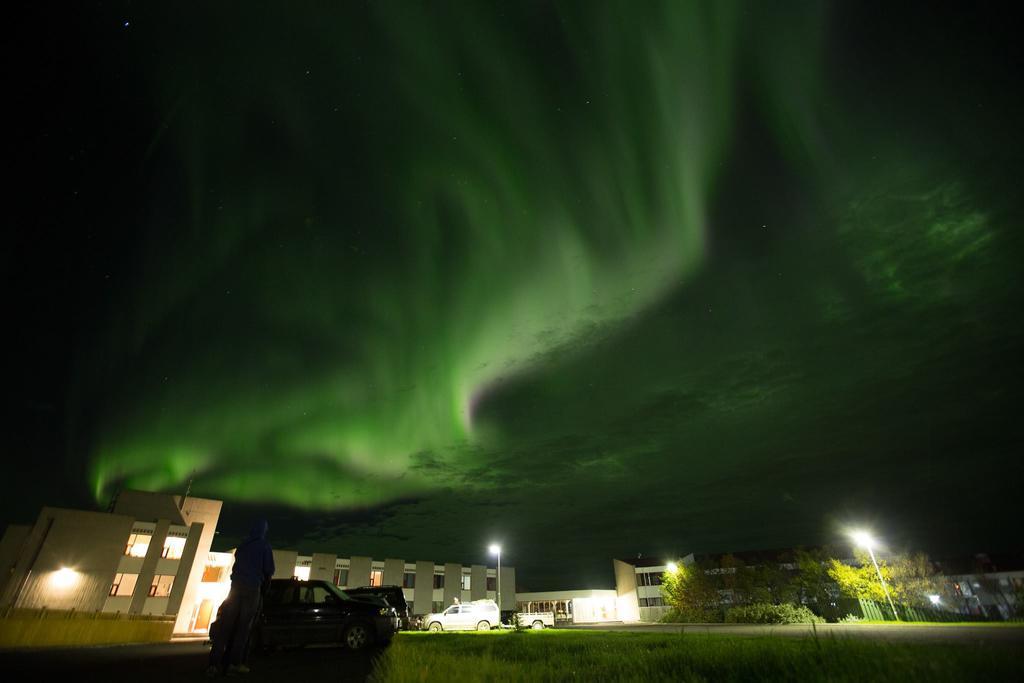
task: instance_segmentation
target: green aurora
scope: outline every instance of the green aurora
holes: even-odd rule
[[[836,33],[857,13],[848,6],[714,2],[627,3],[377,3],[238,12],[208,6],[187,19],[157,7],[139,8],[130,47],[159,124],[137,160],[151,190],[129,240],[121,285],[106,303],[96,335],[79,349],[74,406],[95,418],[89,469],[93,495],[104,502],[117,486],[180,491],[192,476],[197,494],[300,508],[321,521],[303,545],[358,544],[362,552],[387,552],[386,538],[464,552],[479,539],[439,530],[473,518],[472,530],[536,539],[555,524],[602,557],[635,549],[622,538],[641,528],[656,550],[816,541],[825,516],[887,499],[897,512],[899,483],[917,477],[930,491],[905,498],[907,508],[961,489],[940,475],[972,448],[973,467],[988,476],[1006,464],[1003,417],[1020,390],[1004,378],[1020,367],[1019,203],[1007,172],[1017,139],[998,141],[1008,112],[965,105],[922,117],[942,96],[909,65],[879,76],[884,51],[870,59]],[[950,80],[977,102],[993,96],[983,86],[936,66],[931,78]],[[620,512],[614,523],[596,522],[609,508]],[[361,521],[345,516],[355,510],[376,511]]]

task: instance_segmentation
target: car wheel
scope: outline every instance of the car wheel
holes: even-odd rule
[[[545,626],[542,621],[538,620],[535,620],[532,624],[532,628],[535,629],[543,629]]]
[[[443,629],[439,622],[433,622],[429,625],[428,630],[432,632],[439,632]]]
[[[477,631],[489,631],[491,628],[490,623],[486,621],[480,621],[477,625]]]
[[[362,650],[372,643],[373,638],[371,629],[366,623],[358,622],[349,626],[344,630],[343,637],[343,643],[352,651]]]

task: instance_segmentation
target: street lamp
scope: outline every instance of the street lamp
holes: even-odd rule
[[[674,562],[668,562],[666,566],[667,571],[674,574],[678,569],[678,565]]]
[[[869,532],[862,530],[852,531],[850,535],[857,546],[867,549],[878,577],[884,593],[889,603],[896,621],[900,621],[893,602],[888,590],[873,552],[876,542]]]
[[[501,545],[492,543],[489,547],[489,552],[492,554],[497,556],[497,564],[496,591],[497,603],[499,611],[499,619],[500,621],[501,605],[500,582],[500,571]]]

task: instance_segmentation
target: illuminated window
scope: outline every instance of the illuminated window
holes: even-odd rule
[[[306,566],[307,567],[295,567],[293,575],[296,578],[303,581],[308,581],[310,574],[310,567]]]
[[[165,540],[162,553],[162,557],[168,559],[180,559],[182,554],[186,538],[168,536]]]
[[[218,565],[205,565],[202,582],[219,582],[224,568]]]
[[[124,554],[133,557],[146,557],[152,536],[149,534],[134,533],[129,536],[125,549]]]
[[[148,595],[152,597],[165,597],[169,596],[174,579],[174,575],[154,575],[153,581],[150,587]]]
[[[370,574],[370,581],[369,585],[372,587],[379,587],[383,585],[383,570],[372,570]]]
[[[349,569],[347,568],[340,568],[335,570],[334,577],[334,582],[336,586],[343,587],[348,585]]]
[[[121,573],[117,573],[114,578],[109,594],[111,596],[131,596],[134,591],[139,574]]]
[[[415,582],[416,576],[414,572],[405,572],[403,576],[403,588],[408,588],[412,589],[415,588]]]
[[[471,580],[471,576],[468,574],[463,574],[461,582],[461,590],[470,590]]]

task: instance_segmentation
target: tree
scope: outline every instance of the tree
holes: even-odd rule
[[[717,589],[703,567],[696,565],[681,565],[674,571],[666,571],[662,576],[661,591],[665,601],[673,608],[669,618],[674,621],[696,622],[721,621],[720,597]]]
[[[829,560],[827,574],[836,582],[842,595],[846,597],[871,600],[882,601],[886,599],[875,570],[867,553],[858,549],[855,553],[859,566],[851,566],[833,558]],[[892,577],[886,577],[887,569],[882,562],[879,567],[885,579]]]
[[[930,604],[928,595],[943,594],[943,587],[938,575],[933,571],[931,562],[924,553],[913,555],[897,555],[878,562],[879,570],[886,583],[893,601],[905,605],[926,606]],[[843,595],[847,597],[880,601],[886,600],[878,575],[867,552],[859,550],[854,553],[860,566],[851,566],[834,559],[829,560],[828,575],[835,581]]]
[[[944,585],[939,576],[934,570],[931,562],[925,554],[919,553],[914,555],[898,555],[891,558],[886,562],[889,574],[886,578],[887,582],[891,582],[891,591],[893,600],[901,604],[926,607],[930,605],[929,595],[943,595]]]
[[[797,569],[792,585],[798,603],[815,605],[822,609],[827,605],[832,602],[834,581],[829,577],[829,559],[825,550],[797,550],[794,559]]]

